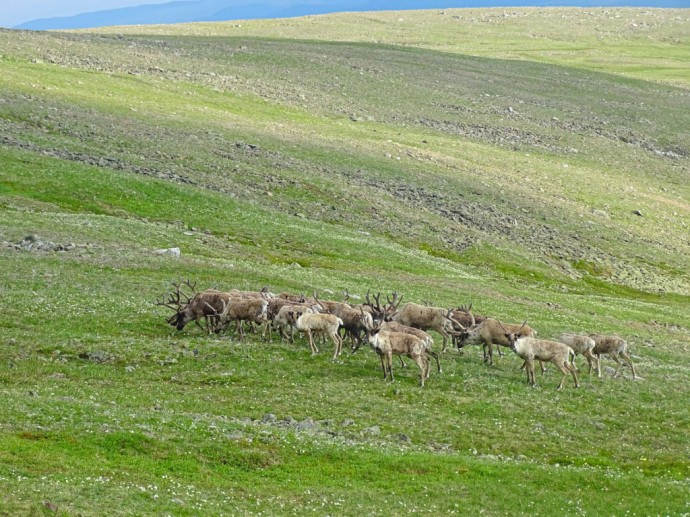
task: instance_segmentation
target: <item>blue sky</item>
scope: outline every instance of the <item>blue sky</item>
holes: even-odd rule
[[[91,11],[97,11],[148,4],[155,4],[166,3],[173,0],[0,0],[0,27],[13,27],[24,22],[41,18],[68,16]]]
[[[32,20],[62,17],[69,17],[83,13],[101,11],[145,5],[170,3],[176,0],[0,0],[0,27],[10,28]],[[515,5],[519,3],[523,5],[621,5],[690,7],[690,0],[567,0],[560,2],[556,0],[487,0],[466,0],[467,5]],[[323,4],[349,7],[365,5],[380,5],[381,2],[368,2],[362,0],[284,0],[228,0],[228,5],[249,5],[261,9],[268,8],[268,5],[260,6],[260,4],[278,4],[284,8],[301,4]],[[407,0],[403,3],[409,7],[414,4],[419,9],[425,8],[426,0]],[[447,7],[465,5],[465,1],[449,0]],[[101,23],[97,25],[80,25],[84,27],[90,27],[109,24]],[[125,20],[119,24],[139,23]],[[282,11],[270,10],[263,13],[278,13]],[[148,23],[170,23],[163,21],[152,21]],[[53,25],[52,27],[37,27],[42,29],[49,28],[60,28]],[[61,27],[78,27],[74,25],[64,25]],[[388,5],[397,5],[390,2],[382,2]],[[257,17],[256,13],[252,11],[251,17]],[[438,6],[439,2],[432,2]]]

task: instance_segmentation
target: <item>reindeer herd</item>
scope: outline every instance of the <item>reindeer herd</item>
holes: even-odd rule
[[[634,380],[637,373],[628,353],[626,341],[618,336],[595,334],[561,334],[557,341],[536,338],[537,332],[526,324],[508,324],[497,319],[473,313],[472,306],[448,309],[409,302],[400,307],[403,297],[394,292],[382,305],[379,294],[373,295],[368,291],[362,304],[349,303],[350,294],[345,290],[343,301],[320,300],[316,292],[311,296],[282,293],[275,295],[266,287],[258,291],[221,291],[214,289],[196,291],[196,284],[186,280],[172,283],[174,289],[155,303],[175,311],[166,321],[181,331],[191,321],[210,334],[226,333],[233,324],[240,341],[245,339],[245,325],[255,332],[263,325],[262,338],[271,341],[274,330],[284,340],[294,343],[294,332],[305,334],[313,356],[318,353],[317,341],[324,343],[329,339],[334,344],[333,361],[341,354],[344,340],[349,339],[351,352],[356,353],[363,343],[367,342],[379,356],[385,379],[393,380],[392,355],[400,356],[401,365],[405,367],[402,357],[407,356],[417,364],[420,370],[420,384],[422,388],[430,373],[430,359],[434,359],[437,369],[441,374],[439,356],[433,349],[433,337],[427,332],[433,330],[443,338],[442,352],[446,352],[449,342],[461,350],[468,345],[482,345],[485,364],[493,366],[493,345],[509,348],[523,359],[529,385],[535,385],[534,364],[538,360],[543,374],[544,363],[551,362],[563,375],[558,385],[560,390],[569,374],[573,377],[575,387],[580,387],[574,360],[576,355],[585,356],[589,366],[589,374],[594,369],[601,378],[600,355],[608,354],[617,364],[614,376],[618,375],[622,359],[630,367]]]

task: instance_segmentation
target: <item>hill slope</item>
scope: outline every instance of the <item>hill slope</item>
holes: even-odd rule
[[[116,497],[122,513],[289,513],[293,508],[347,514],[425,511],[535,514],[534,503],[524,493],[548,494],[538,505],[543,514],[610,511],[678,514],[685,510],[688,474],[687,413],[690,271],[690,135],[690,92],[669,62],[687,55],[687,43],[678,42],[657,83],[651,58],[674,29],[687,30],[687,11],[656,13],[646,60],[636,31],[611,45],[630,48],[632,57],[609,74],[573,57],[577,42],[597,40],[587,33],[553,54],[553,40],[524,38],[521,59],[507,59],[508,41],[478,22],[464,25],[463,41],[482,36],[487,51],[464,54],[440,22],[434,44],[416,41],[391,18],[348,16],[265,22],[115,29],[84,33],[0,32],[0,242],[3,349],[0,474],[6,512],[29,515],[56,506],[68,513],[105,514]],[[546,338],[564,331],[618,332],[629,340],[642,381],[581,376],[582,389],[556,393],[553,370],[540,380],[542,389],[527,389],[517,358],[506,356],[493,369],[482,367],[476,349],[443,356],[444,371],[419,390],[415,373],[396,368],[397,382],[390,387],[378,378],[378,359],[368,350],[332,364],[324,353],[310,359],[304,346],[206,335],[192,327],[179,334],[165,324],[166,311],[152,304],[179,277],[195,279],[199,287],[288,290],[338,298],[343,289],[360,296],[370,289],[445,307],[473,302],[479,311],[513,321],[528,320]],[[641,12],[620,10],[624,20],[597,10],[598,29],[615,35]],[[520,11],[538,32],[550,27],[555,12]],[[589,48],[607,63],[617,62],[602,41]],[[475,11],[482,20],[503,20],[497,11]],[[153,252],[179,246],[181,257]],[[589,16],[582,10],[563,10],[563,17]]]

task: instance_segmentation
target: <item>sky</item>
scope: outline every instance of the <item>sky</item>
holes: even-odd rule
[[[10,28],[24,22],[42,18],[70,16],[85,12],[98,11],[149,4],[167,3],[173,0],[0,0],[0,27]]]

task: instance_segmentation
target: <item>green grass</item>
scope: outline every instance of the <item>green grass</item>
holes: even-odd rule
[[[686,11],[514,9],[440,11],[327,16],[275,21],[104,29],[91,33],[0,32],[0,373],[0,515],[276,514],[399,515],[408,513],[518,515],[684,515],[688,509],[688,381],[690,266],[690,188],[687,181],[690,116],[686,79],[676,63],[688,61]],[[512,322],[528,321],[546,339],[565,331],[618,333],[628,340],[641,381],[611,377],[605,357],[603,379],[589,376],[579,357],[581,389],[554,390],[560,378],[551,367],[532,390],[512,353],[484,368],[478,346],[442,355],[443,370],[419,389],[417,368],[395,366],[395,383],[383,382],[378,357],[365,348],[332,363],[328,344],[313,358],[306,345],[206,335],[193,324],[180,333],[164,322],[170,311],[154,304],[179,278],[192,278],[199,286],[318,293],[322,298],[398,292],[407,300],[448,307],[472,303],[477,311]],[[13,247],[27,235],[74,247],[66,251],[26,251]],[[182,250],[179,260],[152,251],[175,246]]]

